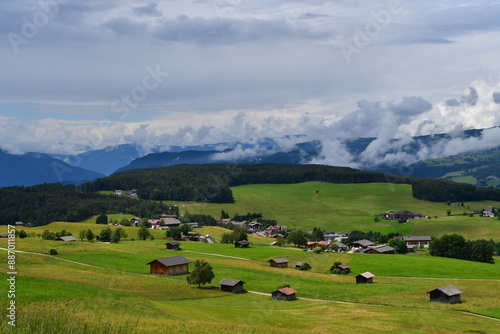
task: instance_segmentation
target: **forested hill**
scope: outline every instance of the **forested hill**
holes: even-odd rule
[[[374,172],[362,171],[345,167],[336,167],[321,165],[254,164],[203,164],[199,165],[179,165],[159,168],[137,169],[122,172],[81,185],[80,189],[85,192],[120,189],[124,190],[137,189],[139,197],[144,199],[161,200],[196,201],[206,200],[218,203],[233,203],[234,199],[230,187],[239,185],[252,184],[262,184],[297,183],[311,181],[316,181],[332,183],[402,183],[412,185],[413,195],[419,199],[434,201],[451,201],[500,200],[500,189],[485,188],[443,180],[404,177]]]
[[[143,217],[151,217],[156,214],[169,213],[169,207],[163,203],[116,196],[112,196],[93,193],[84,193],[78,190],[72,185],[64,186],[58,183],[45,184],[28,187],[10,187],[0,188],[0,224],[14,224],[17,220],[35,226],[45,225],[54,221],[79,221],[94,215],[106,213],[127,213]]]

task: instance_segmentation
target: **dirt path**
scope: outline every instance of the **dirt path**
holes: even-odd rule
[[[219,254],[202,252],[186,250],[182,250],[183,252],[187,252],[200,254],[216,256],[223,257],[231,258],[236,259],[248,261],[254,261],[261,262],[259,261],[246,258],[231,256],[227,255],[223,255]]]

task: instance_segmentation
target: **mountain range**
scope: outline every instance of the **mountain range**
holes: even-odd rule
[[[0,167],[0,187],[19,185],[27,186],[42,183],[60,182],[65,184],[72,183],[77,184],[122,171],[133,169],[171,166],[181,164],[197,164],[230,162],[243,164],[270,163],[292,164],[319,163],[326,158],[323,152],[323,144],[318,141],[308,141],[301,136],[290,136],[297,144],[289,145],[287,149],[282,148],[274,138],[263,138],[245,143],[240,142],[209,144],[185,147],[175,146],[156,146],[146,150],[135,144],[125,144],[87,152],[76,155],[64,155],[30,152],[23,155],[14,155],[0,150],[0,156],[4,162]],[[498,186],[496,171],[500,164],[500,150],[491,149],[485,150],[478,149],[453,158],[446,154],[445,146],[458,140],[465,141],[480,140],[487,129],[478,129],[450,133],[399,139],[358,138],[342,142],[352,162],[358,169],[419,177],[447,178],[460,182],[491,186]],[[448,162],[437,159],[427,160],[422,152],[432,151],[436,147],[443,151],[440,158]]]

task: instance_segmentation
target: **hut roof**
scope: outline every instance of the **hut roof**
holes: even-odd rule
[[[246,240],[243,240],[235,242],[241,245],[249,245],[250,243],[250,242]]]
[[[177,241],[174,241],[166,243],[166,245],[171,245],[175,246],[176,245],[180,245],[181,243]]]
[[[365,272],[365,273],[360,274],[357,276],[361,276],[367,279],[375,277],[375,275],[369,272]]]
[[[430,241],[433,239],[429,236],[403,236],[402,238],[403,240],[408,242],[409,241]]]
[[[148,265],[156,261],[157,261],[164,265],[168,267],[170,266],[174,266],[179,265],[192,263],[193,262],[184,257],[179,255],[180,256],[167,257],[154,260],[146,264]]]
[[[57,240],[68,241],[77,241],[77,239],[73,236],[60,236],[62,237],[58,237]]]
[[[364,247],[372,246],[375,244],[369,240],[363,239],[362,240],[358,240],[353,242],[353,244],[358,244]]]
[[[368,250],[371,249],[375,250],[380,253],[392,252],[396,250],[395,249],[389,246],[385,245],[381,245],[377,246],[369,247]]]
[[[283,258],[277,258],[271,259],[266,262],[268,262],[272,261],[276,263],[287,263],[291,261],[286,258],[282,257]]]
[[[463,293],[464,292],[460,290],[452,285],[449,285],[444,287],[438,288],[428,292],[426,293],[430,293],[436,290],[438,290],[448,296],[452,296]]]
[[[279,291],[286,295],[291,295],[297,292],[297,291],[288,287],[286,287],[284,288],[276,290]]]
[[[350,267],[344,264],[341,264],[337,266],[339,268],[343,270],[349,269]]]
[[[241,282],[242,283],[246,283],[240,280],[230,279],[223,278],[225,279],[223,279],[216,284],[230,286],[235,286]]]
[[[298,262],[294,264],[296,265],[294,266],[299,267],[301,266],[305,263],[301,262]]]

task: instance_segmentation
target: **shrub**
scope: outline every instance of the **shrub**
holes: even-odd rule
[[[58,255],[58,253],[56,249],[50,249],[49,251],[49,255]]]

